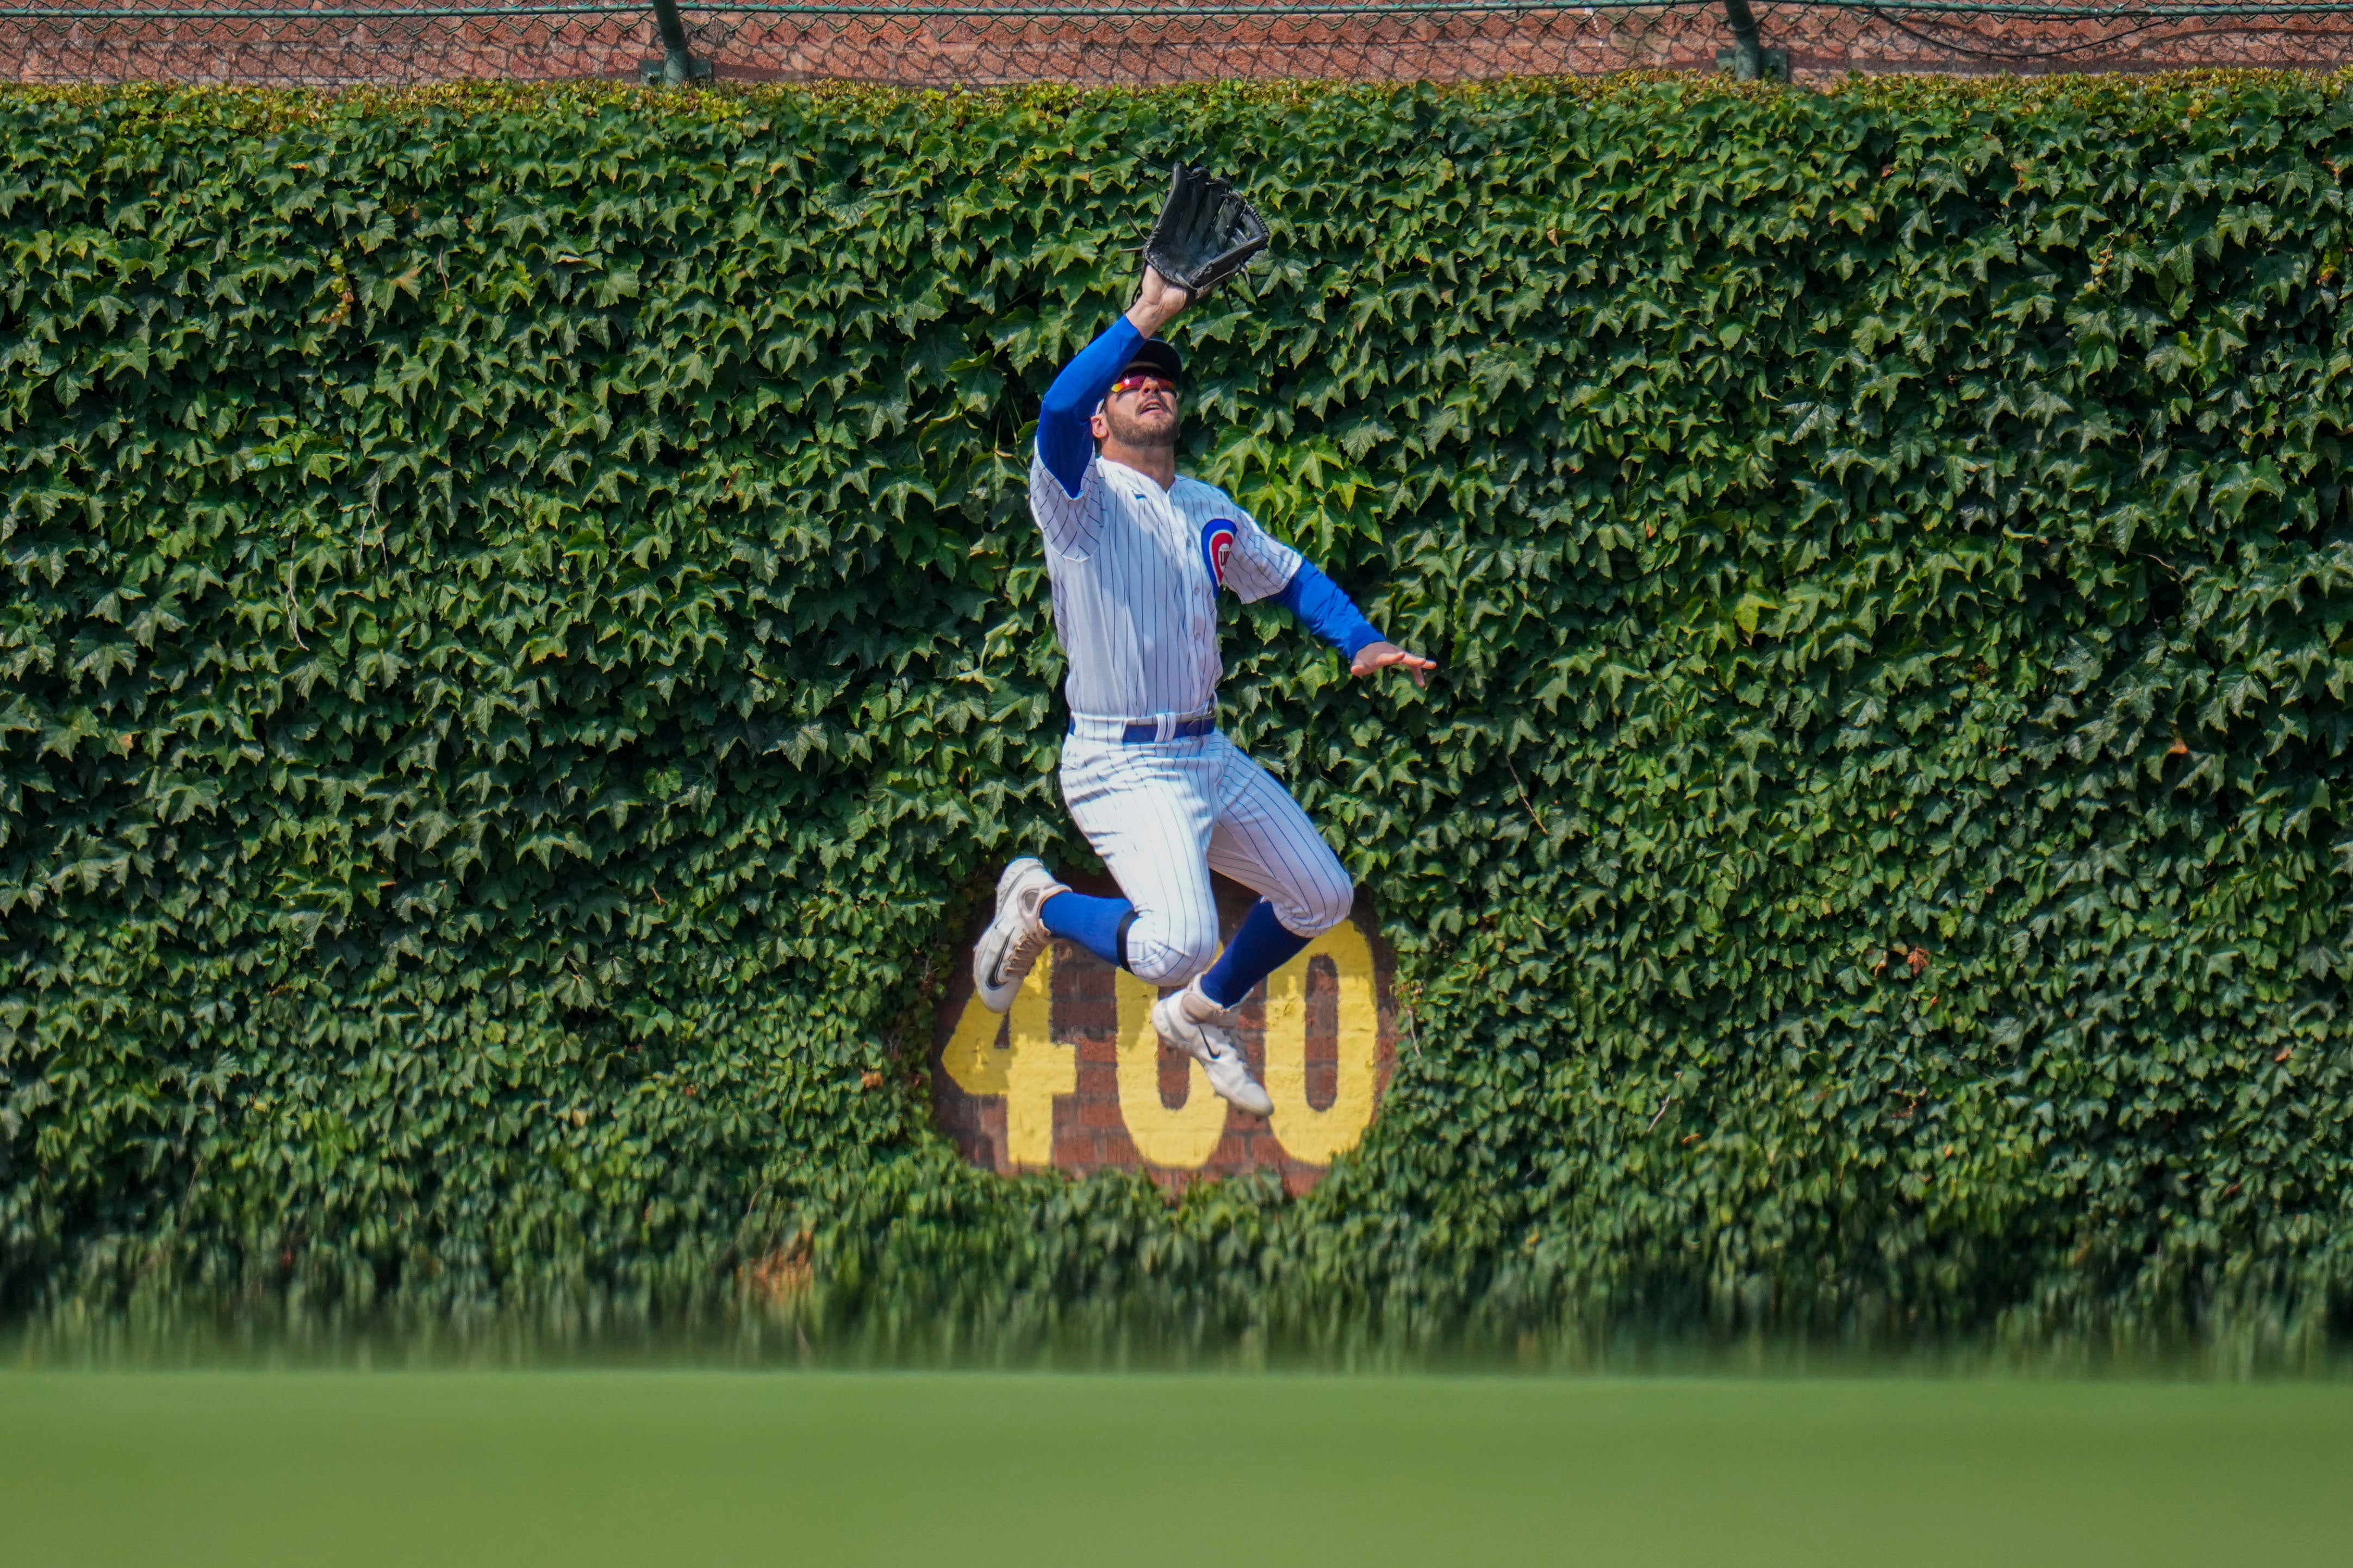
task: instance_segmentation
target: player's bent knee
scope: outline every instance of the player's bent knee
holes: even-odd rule
[[[1198,925],[1189,922],[1176,928],[1151,929],[1141,920],[1130,931],[1128,955],[1130,970],[1142,981],[1166,986],[1184,984],[1210,967],[1218,957],[1219,942],[1215,924]]]
[[[1347,920],[1352,910],[1355,899],[1355,887],[1343,879],[1333,887],[1323,890],[1311,907],[1310,917],[1314,935],[1320,935]]]
[[[1318,937],[1345,921],[1352,911],[1355,897],[1355,887],[1343,876],[1336,877],[1293,890],[1287,907],[1278,906],[1277,912],[1286,928],[1297,935],[1310,938]]]
[[[1139,953],[1131,948],[1131,970],[1138,978],[1155,985],[1172,986],[1184,984],[1211,967],[1216,958],[1215,949],[1161,946]]]

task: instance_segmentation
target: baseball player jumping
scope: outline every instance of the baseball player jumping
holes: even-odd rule
[[[1068,808],[1125,896],[1108,900],[1071,891],[1036,858],[1015,859],[998,881],[994,919],[975,947],[975,983],[986,1006],[1004,1013],[1050,937],[1063,936],[1150,984],[1184,988],[1159,1000],[1150,1016],[1161,1037],[1201,1062],[1216,1092],[1250,1114],[1268,1115],[1272,1102],[1250,1072],[1237,1033],[1237,1007],[1261,981],[1349,914],[1355,893],[1348,874],[1295,801],[1218,729],[1215,695],[1220,675],[1216,595],[1222,586],[1246,603],[1273,596],[1347,656],[1357,677],[1401,665],[1424,685],[1435,665],[1385,640],[1334,583],[1215,487],[1175,472],[1183,368],[1177,351],[1155,336],[1194,297],[1147,264],[1138,301],[1061,370],[1042,402],[1030,474],[1031,510],[1045,539],[1058,635],[1070,664],[1065,689],[1071,720],[1059,774]],[[1213,869],[1261,894],[1220,955]]]

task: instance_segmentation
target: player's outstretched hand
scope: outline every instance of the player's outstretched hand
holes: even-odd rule
[[[1186,289],[1167,280],[1154,268],[1148,264],[1144,268],[1143,279],[1137,300],[1126,313],[1128,319],[1145,338],[1152,338],[1190,302],[1191,296]]]
[[[1351,666],[1351,673],[1359,677],[1369,676],[1387,667],[1401,666],[1410,672],[1418,687],[1427,688],[1430,672],[1437,668],[1435,661],[1407,652],[1391,642],[1378,641],[1366,645],[1356,653]]]

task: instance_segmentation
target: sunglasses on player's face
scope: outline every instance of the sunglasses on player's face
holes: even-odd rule
[[[1155,374],[1140,374],[1124,376],[1113,384],[1110,389],[1112,394],[1156,390],[1174,395],[1177,390],[1176,383],[1167,377]]]

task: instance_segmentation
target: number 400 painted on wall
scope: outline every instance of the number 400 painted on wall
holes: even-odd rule
[[[1318,938],[1266,982],[1263,1080],[1274,1105],[1270,1128],[1292,1160],[1321,1166],[1356,1145],[1373,1117],[1377,1086],[1377,1019],[1374,961],[1369,943],[1353,921],[1345,921]],[[950,1079],[968,1094],[1005,1098],[1007,1157],[1014,1164],[1046,1165],[1052,1161],[1055,1099],[1077,1090],[1076,1047],[1053,1037],[1052,953],[1043,952],[1003,1019],[987,1010],[976,997],[966,1003],[940,1059]],[[1167,1107],[1159,1086],[1160,1041],[1148,1018],[1160,990],[1124,972],[1116,972],[1117,1081],[1122,1121],[1140,1156],[1151,1165],[1196,1170],[1208,1163],[1225,1130],[1229,1108],[1210,1089],[1201,1067],[1188,1060],[1187,1090],[1180,1106]],[[1318,956],[1330,960],[1336,973],[1336,1092],[1329,1107],[1315,1109],[1307,1094],[1307,983],[1310,963]],[[1008,1046],[997,1047],[1001,1026]]]

